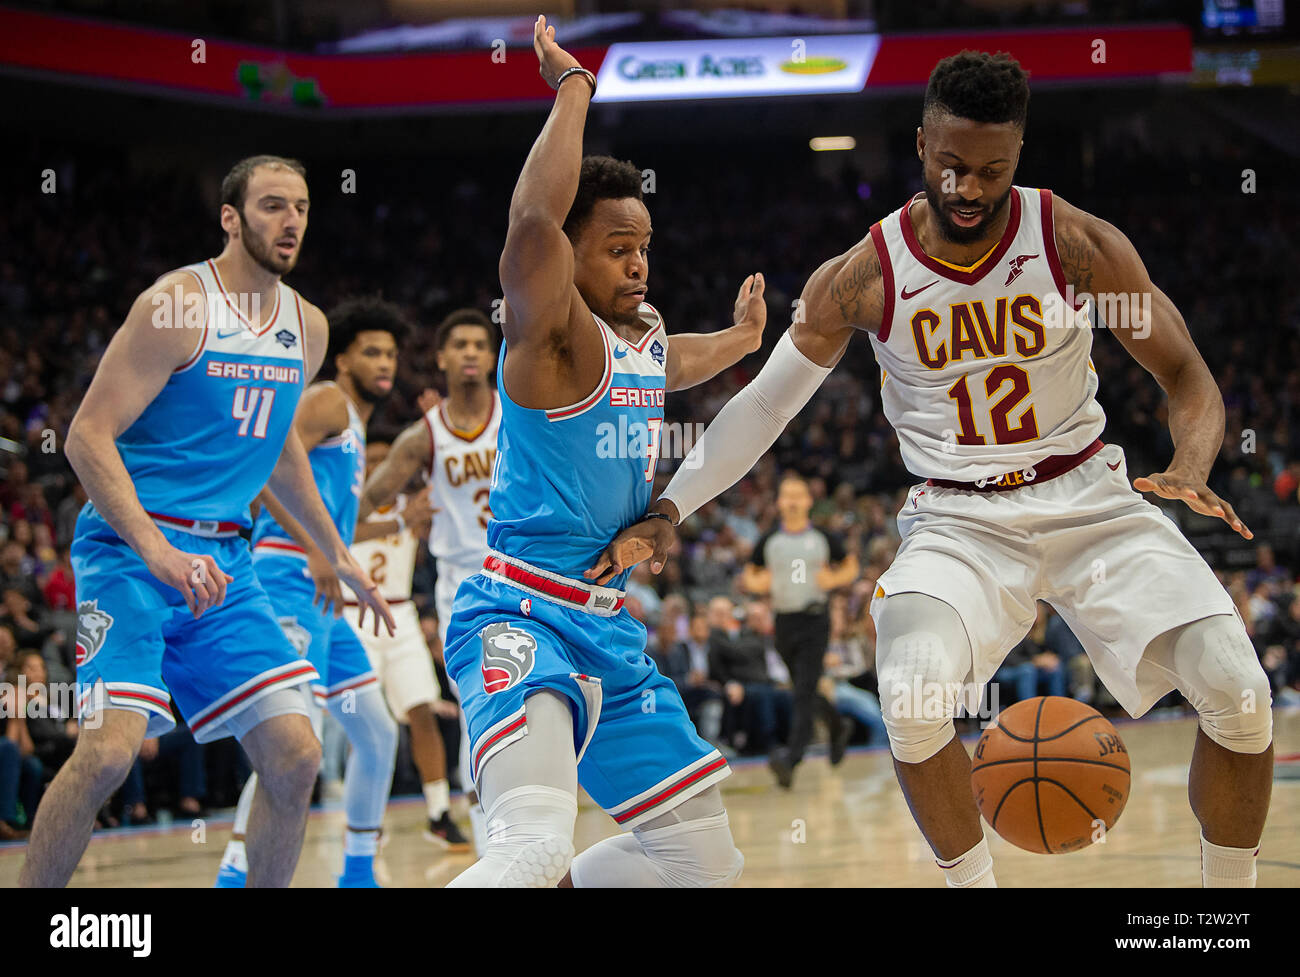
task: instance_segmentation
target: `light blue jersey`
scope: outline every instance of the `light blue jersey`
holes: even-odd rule
[[[253,564],[259,581],[270,597],[272,607],[285,634],[319,673],[320,679],[313,687],[317,700],[323,705],[332,697],[373,684],[377,681],[363,646],[346,620],[334,618],[315,604],[315,587],[307,567],[305,553],[263,506],[253,525]],[[365,471],[366,428],[350,398],[345,397],[349,420],[348,427],[338,435],[321,441],[308,454],[312,475],[325,506],[342,540],[350,546],[354,536]]]
[[[227,291],[212,260],[180,269],[196,277],[206,296],[203,325],[195,330],[197,347],[189,360],[176,368],[166,385],[115,443],[145,511],[191,520],[213,520],[249,526],[249,506],[267,481],[279,458],[308,374],[304,359],[304,327],[301,300],[290,287],[278,283],[276,307],[259,316],[263,324],[256,333],[249,327],[246,312]],[[178,309],[169,326],[184,328],[185,320]]]
[[[354,536],[365,473],[366,434],[364,425],[350,398],[345,397],[349,421],[348,427],[338,435],[321,441],[308,453],[313,478],[327,510],[342,540],[350,546]],[[264,506],[253,524],[252,541],[256,559],[279,550],[301,554],[300,549]]]
[[[646,654],[646,628],[624,608],[626,571],[599,588],[582,576],[617,533],[642,517],[651,498],[662,426],[668,339],[657,311],[643,303],[639,314],[649,329],[631,346],[597,318],[605,353],[605,372],[596,390],[577,404],[554,410],[525,409],[508,398],[501,366],[497,377],[502,411],[488,525],[489,554],[481,571],[465,579],[457,590],[444,649],[449,674],[459,691],[470,743],[469,769],[476,784],[491,758],[527,734],[526,699],[544,690],[565,696],[573,711],[578,783],[625,829],[645,824],[729,775],[726,760],[697,734],[678,691]]]
[[[258,582],[240,528],[249,526],[249,509],[281,455],[307,375],[303,305],[294,290],[278,283],[274,308],[258,309],[228,293],[213,260],[182,268],[201,286],[202,298],[186,307],[176,294],[171,321],[156,317],[157,326],[193,329],[195,348],[116,444],[139,499],[169,543],[183,552],[208,557],[233,578],[223,602],[194,619],[179,591],[159,581],[90,502],[79,515],[71,549],[78,598],[77,677],[82,716],[108,708],[137,712],[148,720],[146,736],[159,737],[174,726],[173,700],[199,743],[254,726],[263,701],[279,715],[285,708],[271,699],[301,684],[320,681],[317,670],[297,653],[280,629],[270,601]]]
[[[594,317],[605,345],[606,370],[595,392],[572,406],[550,410],[527,409],[512,402],[504,386],[505,344],[501,349],[497,383],[503,410],[496,463],[489,505],[493,516],[487,527],[490,549],[569,577],[581,577],[617,533],[642,517],[651,499],[655,469],[658,460],[666,380],[667,337],[657,310],[643,302],[639,313],[649,327],[636,347],[626,343],[598,318]],[[610,588],[621,588],[626,573],[608,582]]]

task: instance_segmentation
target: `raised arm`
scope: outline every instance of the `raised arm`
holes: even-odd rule
[[[511,200],[507,236],[499,264],[500,279],[509,311],[502,326],[508,346],[546,344],[554,333],[565,331],[576,290],[573,282],[574,254],[562,227],[577,193],[582,157],[582,140],[588,108],[593,92],[585,76],[575,72],[559,87],[552,110],[522,169]],[[578,61],[554,43],[554,27],[547,27],[543,16],[535,24],[534,44],[543,78],[554,88],[561,73],[578,65]]]
[[[211,557],[185,553],[172,546],[143,508],[114,441],[133,424],[164,387],[175,369],[192,356],[206,328],[185,328],[185,310],[193,301],[202,301],[202,288],[193,274],[176,271],[160,279],[136,299],[123,324],[109,344],[70,427],[63,450],[99,514],[140,557],[156,578],[181,592],[194,617],[224,600],[226,584],[232,578],[217,568]]]
[[[1134,479],[1134,489],[1181,501],[1197,512],[1222,519],[1247,540],[1254,537],[1229,504],[1209,490],[1207,480],[1223,440],[1225,411],[1217,383],[1195,345],[1176,306],[1153,282],[1130,240],[1114,226],[1055,197],[1052,203],[1056,242],[1067,284],[1072,285],[1077,295],[1090,295],[1113,321],[1106,322],[1131,356],[1156,379],[1168,397],[1169,429],[1176,450],[1167,470]]]

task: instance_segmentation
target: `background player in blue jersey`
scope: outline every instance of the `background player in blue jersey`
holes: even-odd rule
[[[221,225],[228,238],[220,257],[167,274],[139,296],[107,349],[69,430],[65,451],[90,499],[78,519],[72,550],[79,608],[78,675],[82,727],[73,755],[50,785],[36,820],[19,883],[28,886],[59,886],[69,881],[90,837],[95,813],[124,780],[144,739],[166,733],[175,723],[168,699],[173,699],[200,743],[232,734],[239,739],[263,785],[251,812],[247,841],[250,885],[288,885],[297,861],[321,749],[309,723],[305,687],[317,674],[284,637],[237,531],[249,525],[249,503],[268,485],[328,555],[334,570],[392,630],[388,608],[340,538],[313,482],[306,454],[291,426],[298,397],[326,354],[326,316],[279,280],[298,261],[310,203],[303,169],[298,162],[264,155],[240,161],[222,183]]]
[[[637,522],[649,501],[659,449],[664,392],[700,383],[759,347],[766,317],[761,276],[749,277],[741,288],[733,327],[711,335],[667,337],[658,313],[646,303],[650,223],[637,167],[605,157],[582,159],[582,133],[596,80],[554,42],[554,31],[539,17],[534,38],[543,76],[557,91],[556,102],[515,186],[500,273],[506,301],[498,385],[502,407],[484,569],[464,582],[457,593],[447,637],[446,663],[460,691],[471,743],[470,763],[489,825],[487,852],[452,884],[464,886],[718,886],[734,882],[743,867],[716,784],[730,772],[722,755],[697,735],[677,691],[645,654],[646,629],[622,609],[624,573],[599,588],[582,579],[617,528]],[[604,840],[574,858],[573,837],[578,783],[623,827],[633,831]]]
[[[352,626],[342,618],[343,594],[332,561],[313,543],[310,535],[269,491],[263,491],[252,535],[254,569],[287,636],[304,654],[319,675],[313,686],[313,721],[319,735],[323,706],[339,721],[352,747],[345,778],[344,806],[347,817],[344,871],[338,883],[344,887],[374,887],[373,860],[392,778],[398,729],[386,706],[368,656]],[[399,308],[376,298],[354,298],[331,310],[328,364],[337,378],[316,383],[303,394],[293,425],[308,455],[314,480],[341,538],[350,546],[354,539],[365,468],[366,426],[375,408],[392,393],[399,347],[410,330]],[[218,873],[217,887],[243,887],[246,869],[244,837],[258,779],[252,776],[240,796],[233,832]],[[363,537],[377,533],[372,524],[362,528]]]

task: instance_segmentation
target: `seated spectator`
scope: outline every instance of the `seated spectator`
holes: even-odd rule
[[[22,708],[13,682],[7,681],[0,689],[0,842],[24,840],[28,832],[22,825],[30,825],[35,815],[44,780],[44,768],[34,754],[34,746],[27,730]],[[16,670],[11,668],[0,649],[0,678],[11,679],[16,677]],[[19,803],[22,807],[23,820],[19,818]],[[8,632],[0,628],[0,636],[7,636]]]
[[[21,647],[40,647],[49,636],[52,630],[47,623],[40,620],[32,602],[26,595],[24,588],[17,586],[6,586],[0,598],[0,623],[9,627]]]
[[[1027,636],[1012,649],[994,675],[992,681],[1012,688],[1014,697],[1011,703],[998,703],[1007,705],[1037,696],[1041,681],[1047,695],[1064,696],[1067,691],[1067,673],[1058,654],[1045,648],[1048,613],[1047,605],[1039,601],[1035,623]]]
[[[761,635],[749,628],[742,628],[736,619],[731,599],[719,596],[710,601],[708,610],[710,678],[721,685],[728,706],[723,721],[724,729],[733,728],[744,737],[744,750],[765,754],[784,737],[783,729],[788,729],[792,703],[791,691],[776,687],[769,674],[766,643]]]
[[[825,671],[820,690],[838,712],[859,722],[868,729],[868,744],[887,743],[887,733],[881,711],[874,672],[875,642],[874,620],[865,612],[857,623],[848,621],[848,597],[842,594],[831,596],[829,608],[831,626],[830,639],[825,657]]]
[[[57,558],[54,566],[44,582],[42,593],[46,607],[52,610],[66,610],[75,611],[77,607],[74,577],[70,561],[70,549],[66,545],[57,549]]]
[[[724,700],[721,686],[709,678],[709,648],[710,630],[708,614],[698,611],[690,617],[689,631],[685,640],[677,641],[671,649],[670,658],[673,674],[669,675],[678,688],[690,716],[702,738],[722,749],[721,731],[724,708]]]
[[[1293,581],[1292,575],[1287,568],[1277,565],[1272,547],[1266,543],[1260,543],[1256,548],[1256,567],[1246,573],[1246,587],[1253,594],[1259,591],[1261,584],[1273,584],[1279,589],[1289,586]]]
[[[29,650],[20,653],[16,663],[19,676],[25,680],[26,701],[24,705],[27,729],[33,742],[35,755],[52,776],[72,754],[79,731],[77,719],[72,713],[76,706],[69,695],[50,695],[47,670],[43,656],[37,651]]]

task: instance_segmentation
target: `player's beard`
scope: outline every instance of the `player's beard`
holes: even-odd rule
[[[300,250],[287,259],[281,259],[275,253],[272,246],[254,233],[240,212],[241,234],[241,241],[248,256],[262,268],[273,275],[282,276],[288,274],[295,266]]]
[[[998,200],[977,225],[968,228],[957,225],[950,219],[942,191],[926,182],[924,188],[927,201],[935,217],[940,234],[946,241],[956,244],[970,244],[982,240],[1009,200],[1012,188],[1008,187],[1006,193]]]

